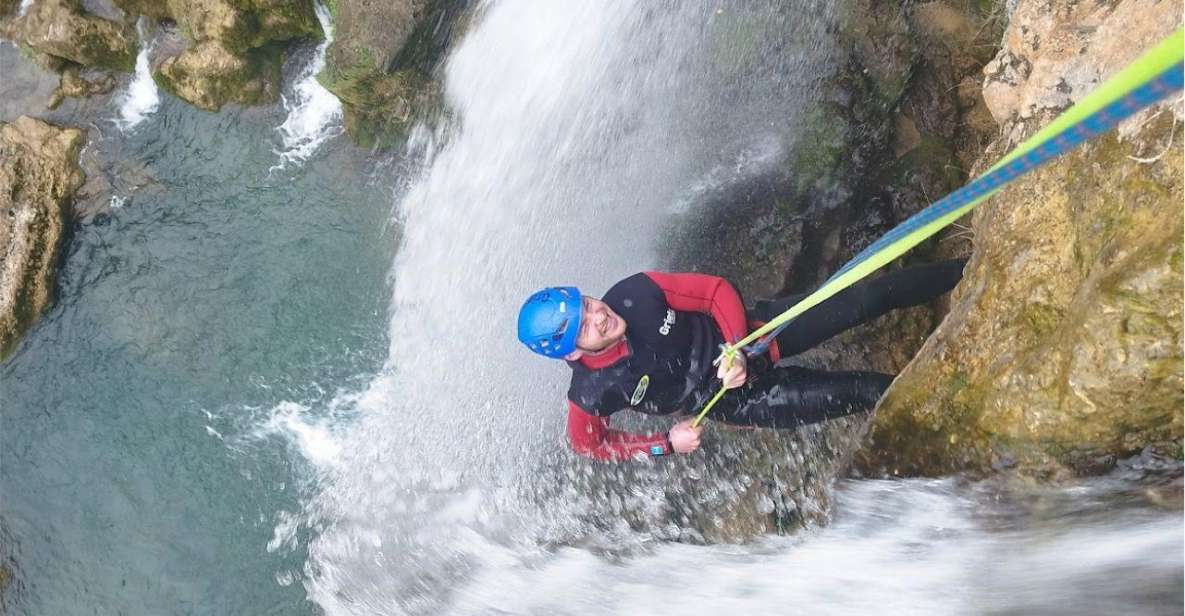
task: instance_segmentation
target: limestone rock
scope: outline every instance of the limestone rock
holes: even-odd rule
[[[14,123],[0,123],[0,214],[6,221],[0,225],[0,360],[10,352],[19,336],[50,303],[54,268],[68,217],[72,196],[85,180],[76,160],[85,139],[82,131],[71,128],[62,129],[22,115]]]
[[[213,111],[228,103],[255,104],[276,100],[279,89],[279,73],[284,43],[300,38],[322,38],[311,0],[168,0],[162,3],[143,0],[116,0],[116,4],[128,14],[175,22],[187,41],[188,46],[176,55],[155,63],[154,77],[161,87],[200,108]]]
[[[4,36],[19,42],[37,52],[87,67],[99,67],[128,72],[133,70],[138,46],[136,34],[126,25],[85,14],[76,0],[40,0],[33,3],[24,15],[11,20],[5,29]]]
[[[156,20],[173,19],[169,9],[169,2],[160,0],[112,0],[113,4],[130,17],[142,15],[151,19]]]
[[[954,297],[949,315],[882,399],[860,465],[866,472],[930,476],[963,470],[982,472],[1007,468],[1046,478],[1106,471],[1117,459],[1157,445],[1179,456],[1182,438],[1182,255],[1183,213],[1181,130],[1172,112],[1146,112],[1114,131],[1018,181],[978,209],[973,221],[975,254]],[[985,70],[987,104],[1001,124],[1004,135],[980,162],[985,167],[1052,116],[1179,26],[1178,6],[1133,0],[1105,5],[1021,0],[1012,15],[1002,50]]]
[[[176,21],[186,33],[188,39],[195,42],[218,41],[230,52],[239,54],[277,42],[301,38],[320,38],[322,34],[310,0],[295,1],[287,0],[251,0],[247,2],[234,2],[230,0],[168,0],[167,4],[169,17]],[[151,3],[141,2],[142,6]]]
[[[105,94],[111,92],[115,86],[115,79],[109,72],[102,72],[91,78],[84,76],[78,66],[71,65],[65,68],[61,74],[58,88],[54,91],[47,105],[51,109],[56,108],[65,97],[85,97],[98,94]]]
[[[1002,50],[984,70],[987,77],[983,85],[983,96],[992,114],[1001,126],[1007,126],[1010,143],[1018,143],[1022,136],[1034,132],[1070,105],[1083,97],[1142,52],[1151,48],[1181,23],[1180,5],[1153,0],[1126,0],[1116,3],[1033,2],[1027,1],[1017,3],[1005,34]]]
[[[202,109],[215,112],[228,102],[249,105],[274,100],[278,93],[280,67],[279,56],[266,51],[243,56],[232,53],[216,41],[208,41],[186,48],[179,55],[165,59],[157,68],[154,77],[161,87],[182,99]]]
[[[400,0],[375,4],[366,0],[338,0],[335,5],[335,38],[327,53],[325,70],[318,76],[319,81],[342,101],[347,131],[358,144],[370,147],[384,147],[399,142],[406,133],[417,112],[434,107],[439,100],[439,89],[431,75],[452,37],[467,6],[465,0]]]

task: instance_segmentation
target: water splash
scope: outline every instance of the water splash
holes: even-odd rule
[[[22,17],[26,15],[28,11],[33,5],[33,0],[21,0],[17,13],[18,17]]]
[[[341,444],[336,437],[330,424],[326,421],[311,416],[306,406],[293,402],[284,402],[272,409],[271,418],[262,427],[261,434],[276,434],[285,437],[300,453],[302,458],[319,467],[328,468],[337,464],[341,456]]]
[[[315,78],[324,69],[326,52],[333,39],[333,27],[330,14],[321,2],[315,4],[316,14],[326,38],[316,48],[312,61],[301,71],[290,93],[281,96],[283,105],[288,114],[285,120],[277,129],[282,141],[283,149],[277,151],[281,161],[272,169],[280,169],[290,164],[300,164],[313,155],[324,141],[339,134],[341,130],[342,107],[340,101]]]
[[[147,23],[142,16],[136,25],[140,41],[140,50],[136,59],[134,76],[126,91],[117,98],[120,116],[114,122],[122,132],[129,131],[142,122],[154,112],[160,103],[160,95],[156,84],[152,77],[149,58],[153,46],[146,33]]]
[[[747,546],[663,545],[638,558],[613,564],[586,550],[564,548],[533,560],[494,544],[482,555],[483,567],[458,595],[450,614],[718,614],[994,614],[1171,613],[1180,609],[1183,529],[1179,512],[1115,509],[1082,499],[1082,488],[1023,495],[1041,502],[1036,511],[1001,502],[998,485],[960,485],[957,480],[847,481],[840,488],[834,524],[795,537],[766,539]],[[1063,516],[1075,518],[1072,524],[1050,524]]]

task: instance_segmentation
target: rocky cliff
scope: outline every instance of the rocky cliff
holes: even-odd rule
[[[110,71],[132,72],[139,46],[134,23],[139,16],[176,28],[183,42],[179,50],[154,60],[154,77],[163,88],[201,109],[216,110],[228,102],[248,105],[275,101],[278,95],[280,66],[286,45],[296,40],[321,38],[322,34],[311,0],[167,0],[98,0],[84,4],[78,0],[35,0],[22,14],[13,7],[0,11],[0,35],[28,49],[43,66],[62,75],[61,86],[49,103],[53,108],[66,96],[83,96],[110,91],[114,84]]]
[[[911,475],[1014,468],[1024,474],[1052,477],[1102,472],[1121,458],[1153,446],[1179,458],[1182,438],[1182,191],[1181,102],[1177,99],[1136,116],[1114,131],[1017,182],[978,209],[973,218],[974,255],[948,315],[882,400],[860,465],[867,471]],[[1181,24],[1180,4],[1139,0],[1100,4],[1020,0],[1011,14],[1001,50],[985,69],[984,98],[1002,131],[976,166],[981,170]]]
[[[361,0],[337,0],[332,5],[336,36],[327,53],[326,68],[318,77],[319,81],[342,101],[347,132],[356,143],[365,147],[387,147],[400,143],[418,114],[433,109],[438,103],[439,88],[434,79],[434,74],[457,30],[461,28],[461,18],[469,3],[465,0],[402,0],[377,4]]]
[[[11,352],[19,336],[49,304],[52,296],[54,270],[58,253],[68,226],[72,196],[85,180],[77,162],[78,152],[85,140],[83,131],[70,128],[61,128],[24,116],[12,123],[0,123],[0,212],[8,223],[0,225],[0,360]]]
[[[111,20],[87,13],[78,0],[37,0],[20,15],[11,5],[7,10],[0,10],[0,37],[12,40],[25,49],[44,67],[61,75],[61,84],[49,101],[49,107],[56,107],[64,96],[82,96],[110,91],[115,84],[109,71],[129,71],[133,69],[138,46],[136,33],[129,24]]]
[[[227,103],[250,105],[276,101],[279,91],[280,67],[285,44],[293,40],[321,38],[322,32],[314,12],[312,0],[254,0],[242,1],[220,0],[170,0],[164,3],[142,0],[116,0],[116,4],[130,16],[140,15],[177,24],[187,44],[179,53],[156,62],[153,75],[162,88],[202,109],[217,110]]]

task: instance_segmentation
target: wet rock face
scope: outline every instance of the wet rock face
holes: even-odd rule
[[[327,53],[325,70],[318,76],[319,81],[342,101],[346,128],[354,142],[367,147],[387,147],[400,143],[417,115],[434,107],[439,102],[439,89],[431,75],[442,57],[468,4],[467,0],[401,0],[379,3],[362,0],[338,0],[333,5],[336,36]]]
[[[199,108],[216,111],[229,102],[248,105],[275,101],[279,91],[279,71],[285,42],[303,38],[320,38],[322,34],[314,12],[312,0],[253,0],[242,2],[227,0],[170,0],[166,2],[150,2],[146,0],[116,0],[116,4],[130,16],[143,15],[152,19],[177,23],[188,44],[179,54],[156,62],[154,77],[161,87]]]
[[[698,206],[704,218],[689,217],[674,230],[665,268],[711,272],[729,278],[748,300],[810,290],[880,234],[966,181],[965,164],[980,153],[984,136],[997,130],[979,94],[978,72],[991,58],[1002,28],[989,8],[971,2],[879,3],[853,0],[836,4],[837,61],[834,74],[821,76],[820,99],[806,116],[801,137],[782,168],[707,192]],[[827,522],[833,478],[846,472],[869,419],[866,413],[793,431],[745,430],[714,426],[705,441],[706,470],[681,468],[671,476],[712,477],[712,482],[692,479],[666,495],[669,513],[681,535],[665,537],[685,541],[736,541],[771,532],[786,532]],[[792,363],[833,370],[871,370],[895,374],[905,367],[936,325],[941,313],[936,307],[922,306],[893,312],[788,360]],[[954,242],[925,244],[909,256],[923,261],[967,255],[970,247]],[[959,87],[970,76],[973,88]]]
[[[14,123],[0,123],[0,214],[5,220],[0,226],[0,360],[10,352],[19,336],[49,304],[52,292],[54,266],[67,222],[72,196],[85,180],[77,162],[78,153],[85,140],[83,131],[71,128],[63,129],[22,115]]]
[[[859,442],[860,429],[868,415],[859,415],[789,431],[737,428],[707,421],[703,446],[694,455],[676,456],[653,463],[644,460],[605,464],[570,455],[543,470],[551,479],[522,487],[533,492],[525,499],[541,503],[543,519],[551,503],[575,514],[576,526],[567,521],[546,541],[561,544],[583,540],[585,527],[595,527],[621,538],[620,544],[596,546],[610,554],[625,553],[637,547],[631,536],[616,534],[624,528],[663,540],[697,544],[742,542],[773,533],[787,534],[828,523],[834,478],[842,471]],[[631,417],[621,428],[644,433],[669,429],[670,420]]]
[[[1097,473],[1109,469],[1118,459],[1154,445],[1179,457],[1182,438],[1182,147],[1178,108],[1146,111],[1114,131],[1017,182],[976,212],[973,225],[975,252],[946,319],[882,400],[860,464],[866,471],[908,475],[931,475],[963,470],[986,472],[1008,468],[1038,476]],[[1021,1],[1013,13],[1001,52],[986,69],[985,98],[1004,135],[980,161],[984,167],[1178,26],[1177,7],[1133,1],[1104,5]]]
[[[980,95],[978,71],[991,58],[1003,27],[991,8],[963,0],[946,0],[916,4],[849,0],[835,4],[835,72],[819,76],[818,100],[796,124],[789,156],[784,167],[706,195],[698,218],[683,223],[673,232],[669,268],[706,270],[730,278],[749,299],[810,291],[861,249],[893,226],[964,182],[967,169],[997,128]],[[925,260],[967,255],[966,245],[948,244],[938,251],[926,244],[909,257]]]

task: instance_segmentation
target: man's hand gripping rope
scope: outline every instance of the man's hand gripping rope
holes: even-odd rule
[[[730,389],[738,387],[744,384],[747,378],[747,363],[744,353],[739,346],[721,345],[721,354],[713,361],[713,365],[718,366],[718,376],[722,381],[722,385],[718,392],[712,397],[691,423],[691,427],[698,427],[706,415],[725,393]]]

